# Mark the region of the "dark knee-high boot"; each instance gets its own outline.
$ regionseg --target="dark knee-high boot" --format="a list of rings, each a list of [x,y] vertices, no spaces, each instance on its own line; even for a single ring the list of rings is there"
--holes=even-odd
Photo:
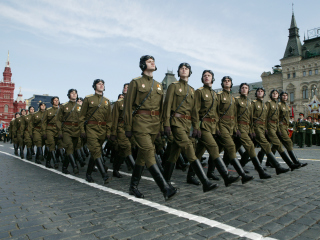
[[[216,167],[215,165],[215,161],[209,156],[208,165],[207,175],[208,179],[216,180],[216,181],[220,180],[219,177],[218,177],[214,175],[214,171]]]
[[[301,167],[304,167],[308,165],[308,163],[301,163],[298,159],[294,152],[293,153],[293,149],[292,151],[288,151],[288,153],[290,157],[294,164],[300,164]]]
[[[196,179],[195,175],[196,175],[194,170],[192,170],[194,169],[189,167],[187,175],[187,183],[195,185],[200,185],[200,182]]]
[[[87,169],[86,176],[86,181],[91,182],[89,183],[93,183],[94,181],[91,175],[94,167],[95,166],[95,162],[93,158],[91,157],[90,157]]]
[[[224,180],[225,186],[228,187],[233,183],[234,183],[240,180],[240,176],[234,177],[229,174],[228,170],[223,161],[220,157],[219,157],[214,160],[211,159],[211,157],[209,157],[209,161],[214,161],[215,163],[215,165],[218,171]],[[210,167],[210,162],[209,165]]]
[[[176,164],[168,161],[166,161],[164,168],[164,173],[163,175],[166,181],[167,181],[169,185],[171,185],[171,181],[170,183],[172,175],[175,165]]]
[[[133,195],[138,198],[144,198],[144,196],[138,189],[138,187],[141,177],[144,167],[145,166],[142,166],[135,164],[132,174],[129,189],[129,194],[132,195]]]
[[[48,168],[52,168],[51,163],[51,155],[52,154],[48,153],[46,159],[46,165],[44,165]]]
[[[290,168],[291,170],[292,171],[301,167],[301,165],[299,164],[294,164],[290,159],[286,152],[285,151],[281,153],[279,153],[282,158]]]
[[[238,150],[238,152],[239,152],[241,156],[240,163],[243,168],[250,160],[249,153],[246,151],[241,154]]]
[[[231,160],[231,163],[234,167],[237,172],[241,177],[242,184],[244,184],[252,180],[253,180],[254,177],[252,176],[246,175],[246,174],[241,166],[241,165],[238,160],[237,158]]]
[[[77,165],[76,164],[73,154],[69,154],[71,155],[68,155],[69,160],[71,165],[73,169],[73,173],[75,174],[79,174],[79,169]]]
[[[177,161],[176,168],[179,169],[180,169],[184,172],[188,169],[189,165],[189,163],[186,163],[182,155],[183,154],[180,154]]]
[[[123,176],[119,173],[120,167],[123,161],[123,158],[119,157],[118,156],[115,160],[114,158],[113,165],[113,176],[118,178],[122,178]]]
[[[160,189],[166,201],[169,200],[170,200],[176,195],[178,191],[177,188],[172,187],[172,185],[169,185],[161,173],[157,164],[155,164],[148,168],[148,169],[156,183]]]
[[[18,144],[15,143],[14,146],[14,154],[17,156],[19,156],[18,149]]]
[[[22,147],[20,147],[20,155],[21,159],[24,159],[24,146]]]
[[[83,147],[80,148],[81,155],[84,161],[85,161],[87,156],[86,155],[84,151]]]
[[[78,149],[74,152],[76,152],[77,158],[78,161],[81,167],[84,167],[85,166],[85,162],[83,158],[82,157],[81,151],[82,150]]]
[[[42,147],[37,147],[36,157],[36,161],[35,162],[39,164],[41,164],[41,161],[43,161],[43,158]]]
[[[69,158],[67,157],[65,158],[64,158],[62,170],[62,173],[66,174],[70,174],[70,172],[68,170],[69,162]]]
[[[129,171],[133,170],[133,169],[135,165],[135,161],[132,155],[127,155],[129,156],[125,157],[124,161],[126,162],[128,170]]]
[[[31,148],[27,148],[27,154],[26,159],[28,160],[32,160],[32,155]]]
[[[65,157],[64,156],[64,150],[65,149],[62,148],[58,149],[61,162],[64,162]]]
[[[158,167],[162,174],[164,173],[164,169],[163,169],[161,160],[159,156],[155,153],[155,160],[158,166]]]
[[[259,151],[257,156],[260,162],[261,165],[265,154],[263,150],[261,150]]]
[[[44,155],[44,159],[48,159],[47,158],[49,154],[49,147],[45,146]]]
[[[271,178],[271,175],[267,174],[264,170],[259,161],[257,157],[253,157],[252,159],[251,157],[251,160],[253,164],[259,175],[260,179],[266,179]]]
[[[100,157],[101,158],[97,158],[95,161],[96,167],[97,165],[99,172],[100,170],[100,173],[104,182],[104,184],[109,183],[109,181],[112,179],[110,178],[109,177],[102,162],[102,158]]]
[[[199,160],[198,159],[194,161],[189,165],[192,167],[196,174],[203,186],[203,192],[207,192],[214,189],[218,187],[218,184],[211,183],[205,174],[201,164]]]
[[[280,163],[277,161],[273,153],[271,152],[267,154],[267,156],[272,165],[276,168],[276,173],[277,175],[288,172],[289,170],[290,169],[281,167]]]
[[[57,169],[59,168],[59,163],[57,162],[56,155],[55,151],[52,151],[48,154],[51,155],[51,159],[53,160],[54,168]]]

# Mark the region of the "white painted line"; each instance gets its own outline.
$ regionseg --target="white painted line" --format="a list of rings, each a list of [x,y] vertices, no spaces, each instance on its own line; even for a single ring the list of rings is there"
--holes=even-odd
[[[101,190],[107,192],[115,194],[126,198],[129,200],[157,209],[176,216],[181,217],[188,219],[191,219],[196,222],[205,224],[209,226],[219,228],[225,231],[241,237],[244,237],[255,240],[262,239],[274,240],[274,238],[265,238],[261,235],[256,233],[250,232],[245,231],[210,219],[192,214],[182,211],[178,210],[144,199],[136,198],[126,193],[116,190],[94,183],[89,183],[85,180],[74,176],[69,174],[67,175],[54,169],[47,168],[43,165],[37,164],[5,152],[0,151],[2,153],[16,158],[27,163],[31,164],[63,176],[67,178],[72,179],[79,182]]]
[[[5,145],[0,145],[2,147]]]

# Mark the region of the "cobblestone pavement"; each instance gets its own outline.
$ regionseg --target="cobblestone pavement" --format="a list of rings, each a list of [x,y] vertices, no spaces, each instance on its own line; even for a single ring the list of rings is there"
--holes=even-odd
[[[188,185],[185,180],[187,174],[175,169],[172,180],[180,189],[180,194],[171,201],[165,202],[157,186],[151,179],[148,171],[144,171],[139,188],[145,195],[144,200],[134,198],[127,194],[130,176],[124,165],[121,170],[125,176],[120,179],[114,179],[104,187],[99,173],[92,173],[96,183],[90,184],[85,181],[85,175],[86,167],[80,169],[80,174],[76,176],[70,175],[62,175],[60,166],[59,171],[46,169],[43,165],[38,165],[14,156],[12,145],[0,142],[0,239],[187,239],[260,239],[264,238],[305,240],[320,239],[320,147],[294,149],[303,162],[308,162],[308,166],[288,173],[277,176],[272,168],[267,169],[273,178],[266,180],[260,180],[251,163],[246,168],[256,178],[251,182],[244,185],[239,182],[227,188],[219,181],[220,186],[217,190],[203,194],[201,186]],[[236,175],[235,171],[230,167],[231,174]],[[113,167],[107,159],[109,169]]]

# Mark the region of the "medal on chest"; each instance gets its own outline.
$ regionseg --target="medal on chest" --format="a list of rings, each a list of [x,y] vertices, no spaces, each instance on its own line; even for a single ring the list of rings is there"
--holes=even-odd
[[[142,88],[145,88],[145,84],[142,84]]]
[[[208,95],[207,94],[204,96],[208,98]]]
[[[108,105],[108,101],[105,101],[105,105],[107,106]]]
[[[182,89],[180,87],[179,92],[182,92]]]
[[[161,87],[158,83],[157,86],[158,90],[161,90]]]
[[[68,107],[66,107],[66,110],[68,110]]]
[[[49,114],[51,115],[53,113],[50,112]]]
[[[81,110],[81,106],[78,106],[77,109],[79,112]]]
[[[91,104],[94,104],[93,100],[92,102],[91,100]]]
[[[226,98],[223,99],[226,100]]]

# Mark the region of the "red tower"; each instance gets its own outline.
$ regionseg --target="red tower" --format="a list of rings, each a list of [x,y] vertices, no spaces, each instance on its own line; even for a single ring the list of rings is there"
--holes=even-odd
[[[15,109],[14,102],[14,94],[15,84],[11,82],[12,73],[11,72],[9,57],[9,51],[8,54],[7,60],[3,74],[3,78],[0,82],[0,123],[1,125],[1,122],[3,127],[7,127],[14,116],[14,112],[18,110]],[[20,103],[18,107],[22,107]],[[24,103],[24,108],[26,105],[24,101]],[[19,94],[18,97],[19,99]]]

